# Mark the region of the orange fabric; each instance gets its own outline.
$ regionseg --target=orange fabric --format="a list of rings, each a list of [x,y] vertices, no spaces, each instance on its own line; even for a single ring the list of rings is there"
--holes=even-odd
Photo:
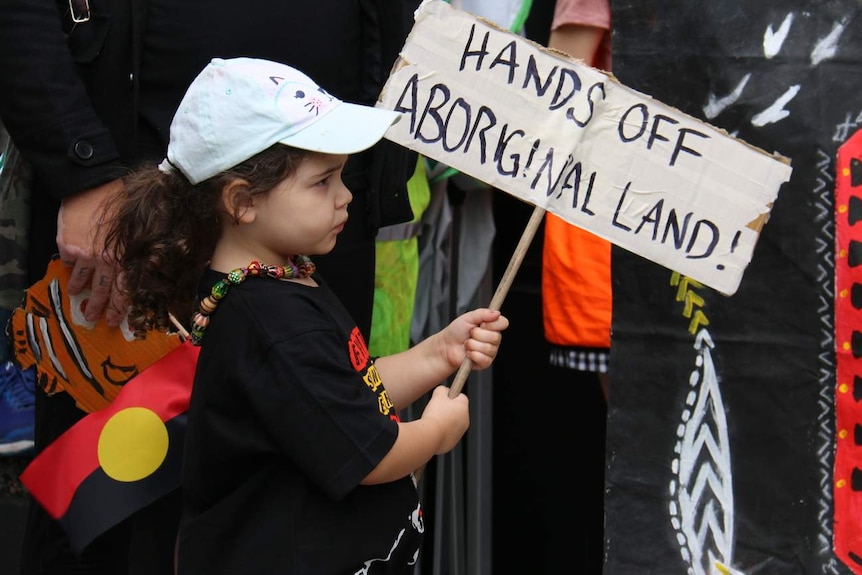
[[[612,308],[610,261],[611,246],[609,242],[570,224],[548,212],[545,218],[545,228],[542,269],[542,298],[545,338],[550,343],[564,346],[609,348]]]
[[[568,223],[549,213],[545,216],[542,274],[542,298],[545,339],[552,344],[570,347],[609,348],[612,316],[612,293],[610,263],[611,243]],[[570,24],[598,27],[606,31],[590,65],[602,69],[611,71],[611,45],[610,41],[611,13],[609,0],[557,0],[551,30]]]

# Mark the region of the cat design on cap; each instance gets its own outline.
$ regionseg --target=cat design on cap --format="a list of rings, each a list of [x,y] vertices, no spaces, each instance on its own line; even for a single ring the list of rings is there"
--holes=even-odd
[[[345,102],[331,95],[301,71],[281,63],[255,58],[214,58],[190,85],[173,118],[166,160],[159,167],[165,173],[177,168],[193,184],[197,184],[242,162],[277,143],[321,153],[334,154],[352,154],[369,148],[382,138],[388,128],[400,119],[400,113],[385,109]]]

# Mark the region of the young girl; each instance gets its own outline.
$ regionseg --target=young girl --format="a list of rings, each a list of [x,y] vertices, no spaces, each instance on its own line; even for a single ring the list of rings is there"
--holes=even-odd
[[[202,346],[189,410],[183,473],[183,514],[177,548],[177,574],[346,574],[409,573],[417,560],[424,524],[412,471],[453,448],[469,427],[468,399],[463,395],[450,399],[442,382],[468,357],[476,369],[486,369],[496,356],[508,320],[498,312],[481,308],[464,314],[438,333],[403,353],[372,359],[360,332],[307,257],[331,251],[346,221],[351,194],[340,180],[347,155],[371,147],[398,118],[395,112],[340,102],[294,68],[268,61],[242,58],[212,61],[190,86],[172,122],[167,159],[157,168],[144,168],[127,177],[125,198],[110,209],[109,245],[121,268],[123,290],[131,304],[129,323],[141,330],[169,327],[169,316],[193,317],[191,339]],[[420,419],[402,423],[396,413],[434,389]]]

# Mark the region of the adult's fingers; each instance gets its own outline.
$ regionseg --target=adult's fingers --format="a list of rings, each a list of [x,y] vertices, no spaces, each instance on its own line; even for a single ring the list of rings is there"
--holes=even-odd
[[[74,261],[68,286],[68,290],[71,295],[77,295],[91,284],[96,267],[93,258],[80,256],[72,261]],[[68,263],[70,256],[62,257],[64,262]]]
[[[115,273],[113,265],[101,258],[96,258],[93,270],[90,295],[85,310],[85,318],[89,321],[96,321],[105,311],[110,299],[112,290],[114,286],[114,279]],[[69,289],[71,293],[71,285]]]
[[[108,325],[112,327],[119,326],[126,314],[128,302],[125,296],[115,286],[111,292],[108,304],[105,311],[105,318]]]

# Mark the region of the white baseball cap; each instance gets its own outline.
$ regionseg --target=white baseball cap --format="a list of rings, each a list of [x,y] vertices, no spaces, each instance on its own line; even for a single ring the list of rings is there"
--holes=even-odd
[[[195,79],[187,90],[171,123],[167,158],[159,167],[163,172],[175,168],[182,172],[192,184],[196,184],[232,167],[277,143],[312,151],[333,154],[351,154],[367,149],[379,141],[390,126],[399,120],[400,113],[384,109],[344,102],[327,93],[305,74],[290,66],[267,60],[248,58],[221,59],[215,57]]]

